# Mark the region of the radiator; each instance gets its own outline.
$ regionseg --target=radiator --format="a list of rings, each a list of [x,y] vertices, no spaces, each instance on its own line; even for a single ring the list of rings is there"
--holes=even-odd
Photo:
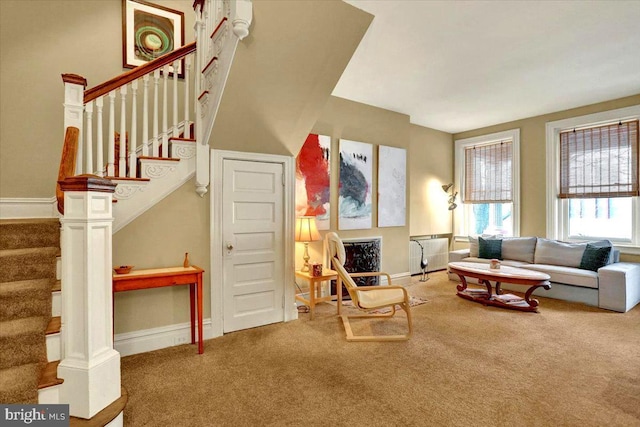
[[[410,274],[412,275],[421,273],[420,263],[421,259],[421,247],[413,240],[417,240],[424,248],[424,255],[428,261],[427,272],[446,269],[448,262],[448,238],[436,238],[434,239],[414,239],[409,241],[410,251]]]

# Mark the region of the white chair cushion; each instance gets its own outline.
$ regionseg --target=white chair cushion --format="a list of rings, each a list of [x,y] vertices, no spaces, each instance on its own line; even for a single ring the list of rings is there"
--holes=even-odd
[[[362,308],[368,309],[401,303],[405,301],[404,293],[402,289],[390,289],[380,285],[380,289],[369,290],[365,291],[357,291],[358,295],[359,303]]]

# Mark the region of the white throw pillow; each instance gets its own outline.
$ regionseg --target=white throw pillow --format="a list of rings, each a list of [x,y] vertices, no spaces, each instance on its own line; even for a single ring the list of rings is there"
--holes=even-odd
[[[582,259],[582,256],[586,248],[586,243],[569,243],[546,239],[542,238],[538,238],[535,251],[535,263],[539,264],[558,265],[570,267],[579,267]]]
[[[502,258],[505,260],[521,261],[529,263],[533,263],[537,239],[536,237],[504,237],[502,244]]]

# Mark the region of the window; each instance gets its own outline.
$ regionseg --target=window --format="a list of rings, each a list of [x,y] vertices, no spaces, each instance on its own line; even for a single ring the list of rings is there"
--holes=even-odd
[[[498,234],[506,236],[519,235],[519,129],[507,131],[455,141],[455,161],[456,165],[455,176],[456,185],[461,189],[462,201],[460,208],[455,211],[456,219],[456,234],[463,236],[467,235]]]
[[[639,206],[638,143],[638,119],[640,115],[640,105],[605,112],[547,123],[547,198],[548,202],[547,219],[548,236],[568,241],[580,241],[607,238],[626,252],[636,252],[640,243]]]

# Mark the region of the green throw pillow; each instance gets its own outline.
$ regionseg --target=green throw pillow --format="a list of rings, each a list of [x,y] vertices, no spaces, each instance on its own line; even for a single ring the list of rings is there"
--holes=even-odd
[[[502,239],[485,239],[481,237],[478,237],[479,245],[479,258],[488,259],[502,259]]]
[[[579,268],[589,270],[596,271],[603,266],[607,265],[609,258],[611,250],[611,246],[596,246],[591,244],[587,244],[581,260]]]

